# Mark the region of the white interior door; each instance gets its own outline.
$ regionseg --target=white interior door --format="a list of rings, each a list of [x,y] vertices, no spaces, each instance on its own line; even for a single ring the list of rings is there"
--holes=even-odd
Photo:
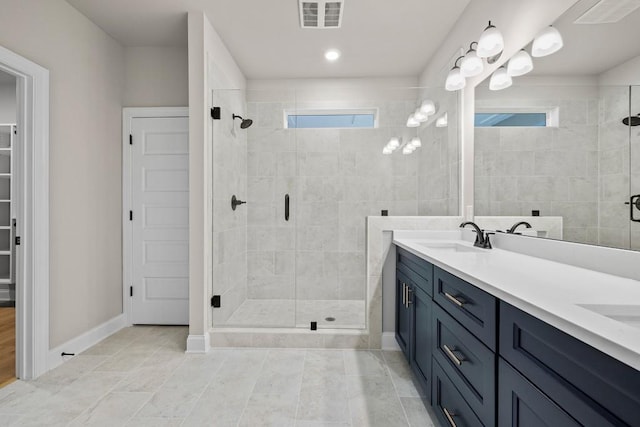
[[[132,145],[131,149],[132,245],[132,261],[131,318],[133,324],[167,324],[188,325],[188,273],[189,269],[188,242],[188,117],[159,117],[154,118],[133,118],[131,124]]]

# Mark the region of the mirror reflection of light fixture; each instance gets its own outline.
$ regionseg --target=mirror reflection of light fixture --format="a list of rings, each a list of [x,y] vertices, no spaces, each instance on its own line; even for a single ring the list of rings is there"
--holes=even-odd
[[[415,137],[411,139],[411,141],[407,144],[413,147],[413,149],[417,148],[422,146],[420,138],[416,137]]]
[[[489,21],[489,23],[480,37],[477,47],[477,55],[481,58],[489,58],[501,53],[504,48],[504,40],[500,31]]]
[[[555,53],[563,47],[563,40],[559,31],[551,25],[542,30],[536,37],[533,42],[532,49],[532,57],[543,57]]]
[[[400,139],[396,137],[392,137],[388,142],[383,149],[382,153],[386,155],[392,154],[400,145]]]
[[[450,71],[447,77],[445,84],[445,89],[448,91],[456,91],[461,89],[466,86],[466,78],[462,75],[460,67],[458,65],[458,61],[465,56],[461,56],[456,59],[453,67]]]
[[[415,118],[414,114],[411,114],[408,119],[406,125],[406,126],[411,128],[413,127],[417,127],[420,125],[420,121]]]
[[[402,154],[406,155],[411,154],[414,150],[415,152],[415,148],[409,144],[405,145],[402,151]]]
[[[510,87],[512,84],[512,80],[511,76],[507,72],[507,71],[503,65],[495,71],[492,75],[490,81],[489,88],[494,91],[501,90]]]
[[[533,64],[532,59],[528,52],[522,49],[513,56],[509,61],[507,67],[507,72],[510,76],[515,77],[524,75],[533,70]]]
[[[482,58],[478,56],[476,49],[473,48],[474,43],[477,47],[478,42],[472,42],[469,49],[462,60],[460,66],[461,73],[463,77],[473,77],[481,74],[484,69],[484,64]]]
[[[436,121],[436,127],[440,128],[449,126],[448,125],[448,117],[447,113],[444,113],[443,115],[439,117]]]
[[[430,115],[431,115],[435,114],[436,110],[435,105],[433,101],[427,99],[423,101],[420,107],[420,111],[425,114]]]

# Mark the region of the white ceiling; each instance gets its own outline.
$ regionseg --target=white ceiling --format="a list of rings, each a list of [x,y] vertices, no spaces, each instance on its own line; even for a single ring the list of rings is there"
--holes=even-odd
[[[321,30],[299,28],[298,0],[66,0],[73,6],[125,46],[187,46],[187,12],[201,10],[205,12],[245,74],[249,79],[290,78],[418,76],[471,0],[345,0],[343,21],[340,29]],[[338,48],[343,55],[336,63],[328,64],[322,54],[329,48]],[[478,34],[484,29],[478,26]]]
[[[582,0],[577,3],[556,21],[554,25],[562,34],[564,42],[564,48],[552,56],[541,58],[534,58],[534,70],[533,75],[597,75],[640,55],[640,8],[616,23],[594,25],[574,24],[575,20],[600,0]]]

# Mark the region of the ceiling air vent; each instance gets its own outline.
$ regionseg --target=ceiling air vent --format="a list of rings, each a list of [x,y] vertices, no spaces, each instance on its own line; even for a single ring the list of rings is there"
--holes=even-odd
[[[344,0],[332,1],[313,1],[299,0],[299,7],[301,28],[315,28],[319,29],[338,28],[341,26],[343,11]]]
[[[640,7],[640,0],[601,0],[573,22],[576,24],[603,24],[616,23]]]

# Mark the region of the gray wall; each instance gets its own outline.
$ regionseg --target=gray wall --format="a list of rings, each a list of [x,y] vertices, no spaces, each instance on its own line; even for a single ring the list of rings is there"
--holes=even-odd
[[[16,85],[15,78],[13,82],[4,82],[0,83],[0,123],[5,124],[16,123]]]

